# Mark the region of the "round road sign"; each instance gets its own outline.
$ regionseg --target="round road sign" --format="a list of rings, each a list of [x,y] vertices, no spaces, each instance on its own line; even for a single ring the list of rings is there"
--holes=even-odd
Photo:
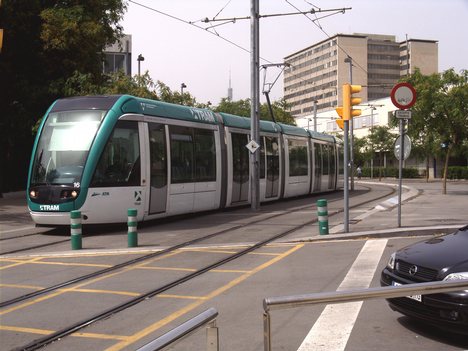
[[[403,160],[405,160],[409,157],[411,150],[412,147],[411,140],[407,134],[405,134],[404,137],[404,145],[403,156]],[[401,149],[401,136],[398,136],[398,137],[395,142],[394,147],[394,154],[398,161],[399,159],[400,161]]]
[[[391,99],[393,104],[400,109],[407,109],[414,105],[416,98],[416,92],[414,88],[411,84],[407,83],[397,83],[393,88],[391,92]]]

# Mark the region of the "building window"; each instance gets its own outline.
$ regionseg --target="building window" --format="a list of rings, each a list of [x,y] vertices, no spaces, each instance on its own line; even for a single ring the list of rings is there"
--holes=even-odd
[[[128,74],[127,70],[126,57],[127,55],[124,53],[105,53],[105,58],[103,66],[103,70],[105,74],[107,74],[115,72],[122,71],[126,74]]]

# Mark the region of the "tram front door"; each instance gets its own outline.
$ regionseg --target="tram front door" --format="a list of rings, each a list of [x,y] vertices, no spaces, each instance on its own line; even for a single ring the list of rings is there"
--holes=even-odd
[[[165,132],[164,125],[155,123],[149,123],[149,134],[150,156],[150,199],[149,214],[161,213],[166,211],[168,182],[167,171],[167,154]]]

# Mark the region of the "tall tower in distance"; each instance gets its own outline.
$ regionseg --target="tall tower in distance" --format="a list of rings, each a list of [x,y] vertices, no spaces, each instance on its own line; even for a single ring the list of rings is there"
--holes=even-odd
[[[228,101],[232,101],[233,95],[233,90],[231,86],[231,71],[229,71],[229,84],[227,96]]]

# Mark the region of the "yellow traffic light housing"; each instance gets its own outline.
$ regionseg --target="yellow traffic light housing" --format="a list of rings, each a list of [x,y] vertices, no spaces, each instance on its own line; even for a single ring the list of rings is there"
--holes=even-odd
[[[336,120],[335,121],[339,127],[339,128],[343,130],[344,128],[343,112],[343,108],[344,107],[340,106],[336,108],[335,109],[337,113],[341,118]]]
[[[361,104],[362,99],[360,98],[351,96],[355,93],[359,93],[362,89],[362,85],[357,85],[343,84],[343,119],[348,120],[354,117],[361,115],[361,109],[353,109],[352,106]]]

